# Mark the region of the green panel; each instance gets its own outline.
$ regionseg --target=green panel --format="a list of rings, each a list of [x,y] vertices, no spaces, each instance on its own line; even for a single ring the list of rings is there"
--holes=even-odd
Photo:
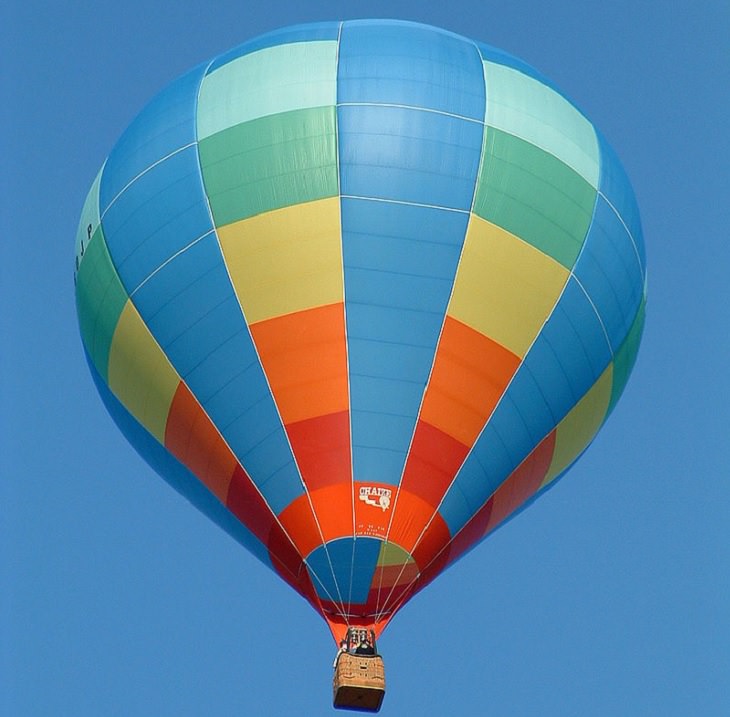
[[[200,141],[232,126],[261,117],[309,107],[336,105],[337,41],[314,41],[280,45],[263,49],[236,59],[220,67],[204,78],[201,88],[197,113],[197,130]]]
[[[98,226],[86,249],[78,271],[76,285],[76,301],[82,340],[95,367],[104,380],[108,381],[108,364],[109,352],[113,335],[123,308],[128,298],[115,270],[108,252],[103,234],[102,227]]]
[[[474,209],[476,214],[516,235],[555,259],[568,269],[572,269],[590,225],[597,191],[577,173],[552,155],[517,137],[489,126],[485,134],[482,166],[480,171]]]
[[[590,122],[565,98],[553,89],[513,68],[485,61],[484,66],[487,91],[487,125],[509,132],[553,155],[573,169],[595,188],[598,188],[600,151],[595,131]]]
[[[613,381],[610,401],[607,416],[611,413],[624,389],[637,357],[645,320],[645,299],[640,306],[631,328],[625,339],[614,357]]]
[[[338,181],[336,157],[336,128],[335,107],[327,106],[283,113],[240,124],[218,133],[200,142],[199,147],[202,172],[216,226],[220,226],[264,212],[338,194]]]

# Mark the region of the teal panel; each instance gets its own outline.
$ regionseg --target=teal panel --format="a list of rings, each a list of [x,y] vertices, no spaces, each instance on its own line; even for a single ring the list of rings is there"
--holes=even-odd
[[[92,362],[104,381],[107,381],[109,352],[113,335],[120,315],[128,298],[113,265],[107,249],[102,229],[99,224],[86,248],[78,270],[76,282],[76,302],[82,340]]]
[[[555,259],[568,269],[573,267],[590,225],[596,194],[596,190],[577,173],[552,155],[521,139],[489,126],[485,134],[483,157],[474,208],[475,213],[521,238]]]
[[[336,196],[338,192],[335,117],[335,107],[320,107],[283,113],[240,124],[218,133],[202,141],[199,147],[203,176],[216,226],[222,226],[267,211],[327,197]]]

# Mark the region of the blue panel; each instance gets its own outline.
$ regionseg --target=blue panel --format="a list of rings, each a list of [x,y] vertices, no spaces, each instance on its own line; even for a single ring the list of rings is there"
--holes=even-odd
[[[549,342],[557,356],[565,376],[569,381],[574,396],[581,397],[595,382],[608,365],[612,358],[606,337],[593,307],[575,279],[571,276],[562,296],[536,342],[535,347],[542,341]],[[531,350],[525,358],[525,364],[529,366],[534,376],[538,377],[540,373],[539,359],[545,355],[536,350],[534,358]],[[559,389],[552,389],[548,382],[541,382],[540,388],[546,397]],[[557,414],[556,419],[561,420],[564,414]]]
[[[573,271],[590,297],[607,331],[613,352],[616,352],[628,333],[643,295],[643,277],[638,257],[628,233],[619,219],[603,198],[599,195],[593,220],[583,249]]]
[[[210,235],[176,257],[161,269],[134,294],[134,302],[154,336],[176,366],[180,366],[180,373],[187,373],[216,345],[211,341],[204,341],[201,347],[192,346],[192,354],[185,352],[178,356],[168,352],[169,346],[202,320],[217,307],[235,298],[228,274],[215,236]],[[237,318],[227,335],[234,333],[245,325],[239,308]]]
[[[395,451],[384,448],[372,448],[353,444],[353,471],[356,480],[364,482],[380,482],[397,485],[400,479],[405,462],[407,446],[400,450]]]
[[[277,516],[296,499],[305,493],[299,473],[292,457],[286,463],[272,474],[269,480],[264,483],[260,489],[263,496]],[[276,437],[280,439],[283,434],[283,430]]]
[[[338,103],[356,102],[405,105],[430,109],[483,120],[485,107],[484,75],[480,55],[472,42],[456,35],[432,27],[410,23],[374,20],[344,23],[339,47]]]
[[[405,454],[411,439],[415,424],[415,417],[389,414],[381,412],[368,412],[352,409],[352,424],[357,426],[357,441],[353,436],[353,448],[355,449],[361,446],[372,448],[382,448],[392,451],[401,451]],[[389,483],[398,481],[400,475],[388,477],[384,476],[379,479]],[[356,476],[356,480],[363,480],[363,476]]]
[[[381,545],[381,540],[369,538],[342,538],[330,542],[315,549],[307,558],[307,565],[314,585],[320,598],[327,600],[332,600],[346,604],[361,605],[366,602],[376,567]]]
[[[646,263],[645,249],[638,207],[631,184],[618,157],[600,132],[596,129],[600,145],[601,163],[599,190],[616,210],[631,233],[636,244],[641,260],[642,271],[646,269]]]
[[[126,438],[148,464],[169,484],[195,507],[218,525],[266,565],[273,569],[269,556],[268,550],[192,473],[163,447],[125,408],[111,392],[99,375],[87,355],[87,362],[98,391],[106,408]]]
[[[196,147],[191,147],[172,156],[138,178],[111,206],[102,218],[104,232],[112,259],[124,286],[130,293],[167,259],[212,229],[207,202],[202,189]]]
[[[342,199],[343,245],[354,468],[356,480],[375,480],[397,485],[400,478],[443,322],[468,222],[467,215],[438,209],[373,201]]]
[[[306,559],[307,568],[318,596],[322,599],[342,603],[347,596],[352,568],[352,539],[343,539],[341,540],[333,541],[326,546],[322,545],[315,549]]]
[[[355,541],[354,566],[349,603],[361,606],[367,602],[382,543],[379,539],[358,537]]]
[[[163,90],[143,109],[121,137],[113,149],[105,165],[100,186],[100,209],[103,214],[113,199],[139,174],[174,151],[195,142],[195,127],[197,94],[205,65],[200,65],[177,80]]]
[[[405,407],[419,406],[425,388],[423,383],[360,375],[350,375],[350,387],[351,395],[358,398],[352,402],[362,411],[369,412],[380,412],[386,414],[401,415]],[[413,410],[407,414],[413,416]]]
[[[452,537],[470,520],[474,513],[458,486],[453,485],[446,494],[439,508],[439,513],[446,523]]]
[[[395,107],[366,105],[366,106],[338,106],[338,131],[341,189],[343,195],[381,198],[470,211],[481,151],[483,126],[479,123],[425,111]]]
[[[292,26],[279,29],[254,38],[218,56],[211,64],[207,72],[207,74],[238,58],[256,51],[270,47],[298,42],[332,40],[337,40],[339,31],[340,23],[335,21],[330,21]]]
[[[276,514],[304,492],[283,427],[251,337],[229,279],[215,235],[211,234],[174,258],[144,284],[135,295],[134,300],[154,337],[221,433],[236,456]]]

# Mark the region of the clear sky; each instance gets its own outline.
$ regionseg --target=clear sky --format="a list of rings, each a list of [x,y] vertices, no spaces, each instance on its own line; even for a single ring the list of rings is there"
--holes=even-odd
[[[14,717],[58,716],[330,715],[333,642],[324,623],[299,596],[161,481],[125,442],[100,403],[83,358],[73,298],[73,248],[78,217],[90,183],[118,136],[152,95],[188,68],[250,37],[283,25],[322,19],[396,17],[431,23],[487,42],[523,58],[554,80],[603,131],[622,159],[639,197],[649,264],[649,297],[643,346],[624,397],[599,436],[567,478],[417,596],[395,619],[380,642],[389,683],[382,715],[608,716],[721,717],[730,713],[730,338],[728,152],[730,5],[724,0],[658,2],[574,0],[453,0],[449,2],[244,2],[180,0],[109,2],[11,0],[0,9],[2,190],[0,196],[0,713]]]

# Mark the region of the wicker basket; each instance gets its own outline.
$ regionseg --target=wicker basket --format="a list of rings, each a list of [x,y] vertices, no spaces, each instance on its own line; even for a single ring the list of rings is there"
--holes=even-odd
[[[333,681],[333,700],[335,708],[377,712],[380,708],[385,692],[385,686],[384,667],[382,658],[376,655],[372,656],[353,655],[343,651],[337,658]]]

